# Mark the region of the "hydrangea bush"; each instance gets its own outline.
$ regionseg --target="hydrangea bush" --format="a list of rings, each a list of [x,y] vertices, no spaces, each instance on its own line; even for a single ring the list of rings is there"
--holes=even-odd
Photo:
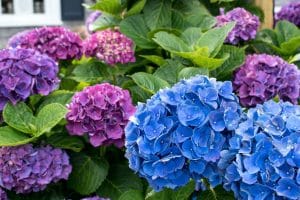
[[[5,48],[0,50],[0,200],[52,200],[57,199],[80,200],[182,200],[195,199],[204,200],[300,199],[299,150],[299,108],[300,78],[299,74],[300,28],[291,23],[296,17],[297,8],[286,11],[293,20],[277,17],[275,27],[258,30],[264,19],[264,12],[250,0],[244,1],[206,0],[165,0],[128,0],[116,1],[102,0],[90,5],[83,5],[92,13],[80,29],[81,35],[67,28],[59,26],[28,29],[11,37]]]
[[[300,172],[299,152],[300,144],[299,138],[300,134],[300,106],[285,102],[277,103],[273,101],[268,101],[263,104],[259,104],[254,108],[249,109],[245,117],[240,123],[234,134],[229,140],[229,147],[221,153],[222,157],[219,163],[219,167],[225,170],[225,187],[233,191],[237,199],[251,199],[256,198],[264,200],[271,199],[299,199],[300,195],[300,184],[299,180]]]
[[[190,79],[181,81],[171,88],[167,89],[161,90],[156,94],[145,104],[139,104],[137,111],[126,128],[126,157],[128,158],[130,167],[137,172],[148,181],[153,188],[160,190],[165,187],[174,189],[184,185],[192,178],[197,181],[204,177],[208,179],[213,186],[220,184],[221,182],[216,164],[220,156],[220,152],[228,134],[237,127],[241,111],[237,98],[232,92],[232,86],[230,82],[217,82],[204,76],[197,76]]]

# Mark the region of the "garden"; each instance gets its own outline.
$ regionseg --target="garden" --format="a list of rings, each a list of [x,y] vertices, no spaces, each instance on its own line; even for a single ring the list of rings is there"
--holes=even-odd
[[[300,1],[288,3],[270,17],[266,9],[273,9],[272,1],[265,7],[267,1],[238,0],[98,0],[95,4],[82,6],[92,11],[85,23],[85,34],[79,34],[63,26],[52,26],[38,27],[20,32],[9,39],[5,48],[0,50],[0,200],[235,200],[300,200]]]

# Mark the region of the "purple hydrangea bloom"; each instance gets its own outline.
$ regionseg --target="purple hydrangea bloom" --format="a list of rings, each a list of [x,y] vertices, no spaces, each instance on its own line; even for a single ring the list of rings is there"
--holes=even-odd
[[[91,35],[85,40],[84,45],[84,52],[87,57],[96,57],[100,60],[109,65],[113,65],[119,63],[124,64],[132,62],[135,62],[135,58],[134,51],[135,46],[132,40],[117,30],[108,30],[110,29],[102,31],[96,32]]]
[[[103,145],[113,144],[121,148],[124,144],[124,128],[127,124],[131,115],[135,112],[135,107],[133,106],[129,92],[118,87],[107,83],[103,83],[85,88],[83,91],[76,93],[72,99],[71,103],[67,106],[69,111],[66,117],[68,122],[67,127],[68,130],[71,135],[83,135],[88,134],[91,144],[96,147]]]
[[[98,196],[96,196],[92,197],[83,198],[80,200],[111,200],[108,198],[102,198]]]
[[[0,187],[0,200],[8,200],[8,198],[6,192],[2,189]]]
[[[47,185],[53,182],[55,183],[63,179],[67,180],[72,168],[69,162],[69,158],[67,154],[63,150],[55,148],[48,146],[35,148],[30,144],[14,147],[0,147],[0,186],[8,190],[12,190],[18,193],[24,193],[37,192],[45,189]]]
[[[29,48],[37,50],[41,53],[46,54],[52,58],[57,61],[61,60],[76,59],[80,59],[82,56],[82,41],[79,35],[66,28],[62,27],[43,27],[41,28],[33,29],[29,31],[22,32],[14,36],[10,39],[8,43],[8,47],[17,48]]]
[[[222,157],[219,162],[219,168],[225,171],[225,178],[224,185],[225,189],[233,191],[237,199],[257,199],[261,200],[278,199],[299,199],[300,195],[300,106],[292,104],[288,102],[284,102],[277,103],[271,100],[264,103],[263,105],[259,104],[255,108],[251,108],[241,122],[233,135],[229,140],[229,147],[221,152]]]
[[[218,173],[217,162],[220,157],[220,153],[228,135],[237,127],[240,119],[241,109],[238,102],[238,98],[233,94],[231,81],[218,82],[205,76],[197,76],[186,80],[182,80],[171,88],[161,90],[148,100],[146,104],[139,104],[134,117],[132,117],[125,130],[125,136],[126,156],[129,161],[130,168],[146,179],[155,190],[160,190],[166,187],[174,189],[182,186],[188,183],[191,178],[198,182],[203,178],[207,178],[213,187],[221,183],[223,178]]]
[[[29,49],[4,49],[0,51],[0,110],[3,110],[4,105],[9,101],[15,104],[20,101],[26,100],[30,95],[37,94],[47,95],[58,87],[59,83],[59,80],[57,76],[58,70],[58,66],[56,62],[52,59],[46,55],[41,54],[35,50]]]
[[[95,11],[91,13],[87,18],[85,23],[87,31],[88,31],[88,33],[92,34],[94,32],[93,29],[93,23],[101,16],[101,12],[99,11]]]
[[[248,55],[244,64],[235,72],[233,84],[234,88],[240,99],[240,101],[243,106],[250,107],[264,102],[275,97],[277,94],[281,100],[289,101],[296,104],[300,96],[300,72],[295,65],[288,63],[279,57],[265,54],[254,54],[252,55]]]
[[[275,17],[276,21],[282,20],[286,20],[292,23],[293,23],[299,27],[300,27],[300,4],[299,0],[298,2],[294,1],[296,2],[291,2],[291,3],[286,5],[285,7],[284,5],[278,13],[277,12]]]
[[[260,25],[260,22],[258,17],[252,14],[246,10],[242,8],[236,8],[224,14],[223,10],[221,10],[221,15],[217,16],[216,15],[217,22],[217,26],[222,26],[229,22],[236,22],[236,24],[232,31],[229,33],[225,41],[227,43],[233,44],[237,44],[241,41],[247,41],[255,38],[257,33],[257,31]]]

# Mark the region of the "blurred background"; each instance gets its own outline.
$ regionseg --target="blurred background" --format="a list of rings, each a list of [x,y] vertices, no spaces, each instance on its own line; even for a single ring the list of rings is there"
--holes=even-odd
[[[83,28],[85,17],[89,14],[87,10],[82,6],[83,3],[87,4],[91,4],[95,2],[95,0],[0,0],[1,7],[0,14],[0,48],[4,47],[9,37],[20,31],[32,27],[50,25],[64,25],[76,31],[80,32],[84,31]],[[275,11],[279,10],[282,5],[286,4],[293,0],[275,0]],[[273,0],[265,0],[270,2]]]

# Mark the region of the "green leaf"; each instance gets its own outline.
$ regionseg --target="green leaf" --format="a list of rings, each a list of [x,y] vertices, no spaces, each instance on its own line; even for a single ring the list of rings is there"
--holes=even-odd
[[[107,71],[107,66],[104,64],[98,61],[91,60],[90,62],[80,64],[76,66],[72,73],[72,75],[70,78],[79,82],[85,82],[90,83],[101,82],[104,78],[105,77],[109,76],[109,74]]]
[[[142,191],[136,190],[129,190],[125,192],[119,197],[119,200],[144,200],[143,196]]]
[[[136,84],[140,87],[149,92],[152,94],[156,93],[158,90],[171,86],[166,81],[159,78],[151,74],[150,74],[143,72],[139,72],[132,75],[131,76],[131,77]]]
[[[300,35],[300,31],[298,27],[292,23],[291,23],[287,21],[278,21],[280,22],[276,23],[275,31],[277,34],[277,38],[280,44],[284,42],[286,42],[295,37],[299,37]]]
[[[191,27],[189,28],[188,28],[182,33],[180,37],[182,38],[180,39],[183,39],[185,43],[189,45],[190,47],[194,47],[195,46],[197,42],[200,38],[202,34],[201,29],[196,27]]]
[[[47,139],[47,143],[55,147],[65,149],[71,150],[75,152],[79,152],[84,148],[84,144],[82,140],[78,137],[68,135],[60,132],[53,135],[52,135],[48,138]]]
[[[134,40],[135,44],[140,47],[146,49],[152,49],[156,47],[157,45],[150,39],[147,36],[150,29],[146,26],[145,21],[143,16],[139,14],[140,15],[135,15],[125,18],[120,24],[120,28],[121,32],[129,37]]]
[[[172,4],[170,0],[148,0],[146,4],[143,11],[145,16],[145,20],[148,27],[152,30],[154,30],[160,28],[170,28],[172,23],[171,18],[172,20]]]
[[[221,49],[219,53],[220,55],[229,54],[230,56],[221,66],[211,73],[211,74],[219,80],[227,80],[231,79],[232,72],[237,68],[242,65],[245,59],[245,48],[239,48],[232,46],[228,45],[224,45]]]
[[[43,107],[38,114],[36,118],[36,125],[38,129],[36,136],[40,136],[41,135],[52,128],[60,122],[65,116],[68,110],[67,111],[66,107],[58,103],[52,103]]]
[[[146,0],[138,0],[126,13],[125,15],[126,17],[140,13],[143,9],[146,3]]]
[[[2,126],[4,127],[0,127],[0,146],[16,146],[28,143],[34,139],[35,138],[30,138],[29,136],[14,129],[8,126]]]
[[[136,85],[131,85],[133,86],[123,87],[124,89],[128,89],[130,91],[132,99],[135,104],[139,102],[146,102],[146,100],[150,98],[152,94],[144,90],[138,86]],[[133,80],[132,82],[134,83]]]
[[[35,117],[33,115],[32,110],[23,102],[21,102],[13,106],[11,103],[7,103],[5,107],[4,106],[3,115],[4,121],[10,126],[15,129],[16,129],[21,132],[33,135],[37,132],[36,121]]]
[[[95,158],[86,155],[81,153],[77,154],[72,154],[71,158],[72,168],[73,166],[72,172],[68,180],[68,186],[77,192],[82,195],[88,195],[96,191],[105,179],[108,173],[108,169],[109,167],[107,161],[103,159]]]
[[[139,55],[142,57],[150,61],[159,66],[160,66],[166,63],[166,62],[163,57],[162,57],[155,55]]]
[[[64,90],[58,90],[56,91],[55,91],[49,95],[43,98],[43,100],[38,109],[39,110],[40,110],[46,105],[53,103],[58,103],[62,105],[64,105],[68,104],[71,100],[74,94],[75,93],[70,91]]]
[[[188,200],[192,193],[194,192],[195,188],[195,183],[194,181],[190,181],[188,184],[180,188],[173,193],[172,200]]]
[[[180,63],[180,62],[173,60],[167,60],[167,63],[163,65],[155,71],[154,76],[161,78],[161,79],[166,81],[170,84],[172,85],[178,82],[179,81],[178,76],[179,73],[185,66]]]
[[[173,191],[169,189],[165,189],[159,192],[155,192],[154,190],[152,190],[148,193],[147,194],[145,200],[172,200],[172,195]]]
[[[293,54],[298,51],[299,52],[300,52],[299,47],[300,49],[300,35],[297,37],[291,38],[291,39],[287,41],[280,44],[280,48],[284,51],[285,54],[289,55]]]
[[[114,16],[110,14],[106,13],[102,13],[101,16],[96,19],[97,20],[93,22],[90,27],[92,31],[101,30],[107,29],[107,28],[116,26],[120,23],[121,19]]]
[[[112,165],[109,170],[109,174],[102,185],[100,187],[97,191],[97,195],[104,197],[108,197],[112,200],[118,200],[121,195],[127,191],[132,190],[144,191],[143,190],[143,185],[140,178],[136,175],[129,169],[127,165]]]
[[[231,22],[224,25],[225,26],[215,28],[207,31],[208,32],[203,33],[200,39],[198,40],[197,45],[200,47],[208,47],[210,57],[215,57],[218,53],[222,46],[228,34],[233,28],[235,26],[235,22]]]
[[[198,200],[233,200],[235,199],[232,192],[228,192],[224,190],[222,186],[217,186],[219,187],[213,188],[215,189],[211,188],[208,190],[204,191],[200,193]]]
[[[183,69],[179,72],[178,77],[178,79],[187,79],[194,76],[199,75],[208,75],[209,73],[207,69],[203,68],[192,67],[188,67]]]
[[[290,59],[289,62],[289,63],[293,63],[299,61],[300,61],[300,53],[297,54]]]
[[[181,39],[173,34],[161,31],[155,34],[153,40],[158,44],[164,49],[171,52],[188,52],[193,50]]]
[[[115,15],[120,14],[122,10],[121,1],[119,0],[103,0],[99,1],[93,5],[88,8],[94,10],[99,10],[103,12]]]

